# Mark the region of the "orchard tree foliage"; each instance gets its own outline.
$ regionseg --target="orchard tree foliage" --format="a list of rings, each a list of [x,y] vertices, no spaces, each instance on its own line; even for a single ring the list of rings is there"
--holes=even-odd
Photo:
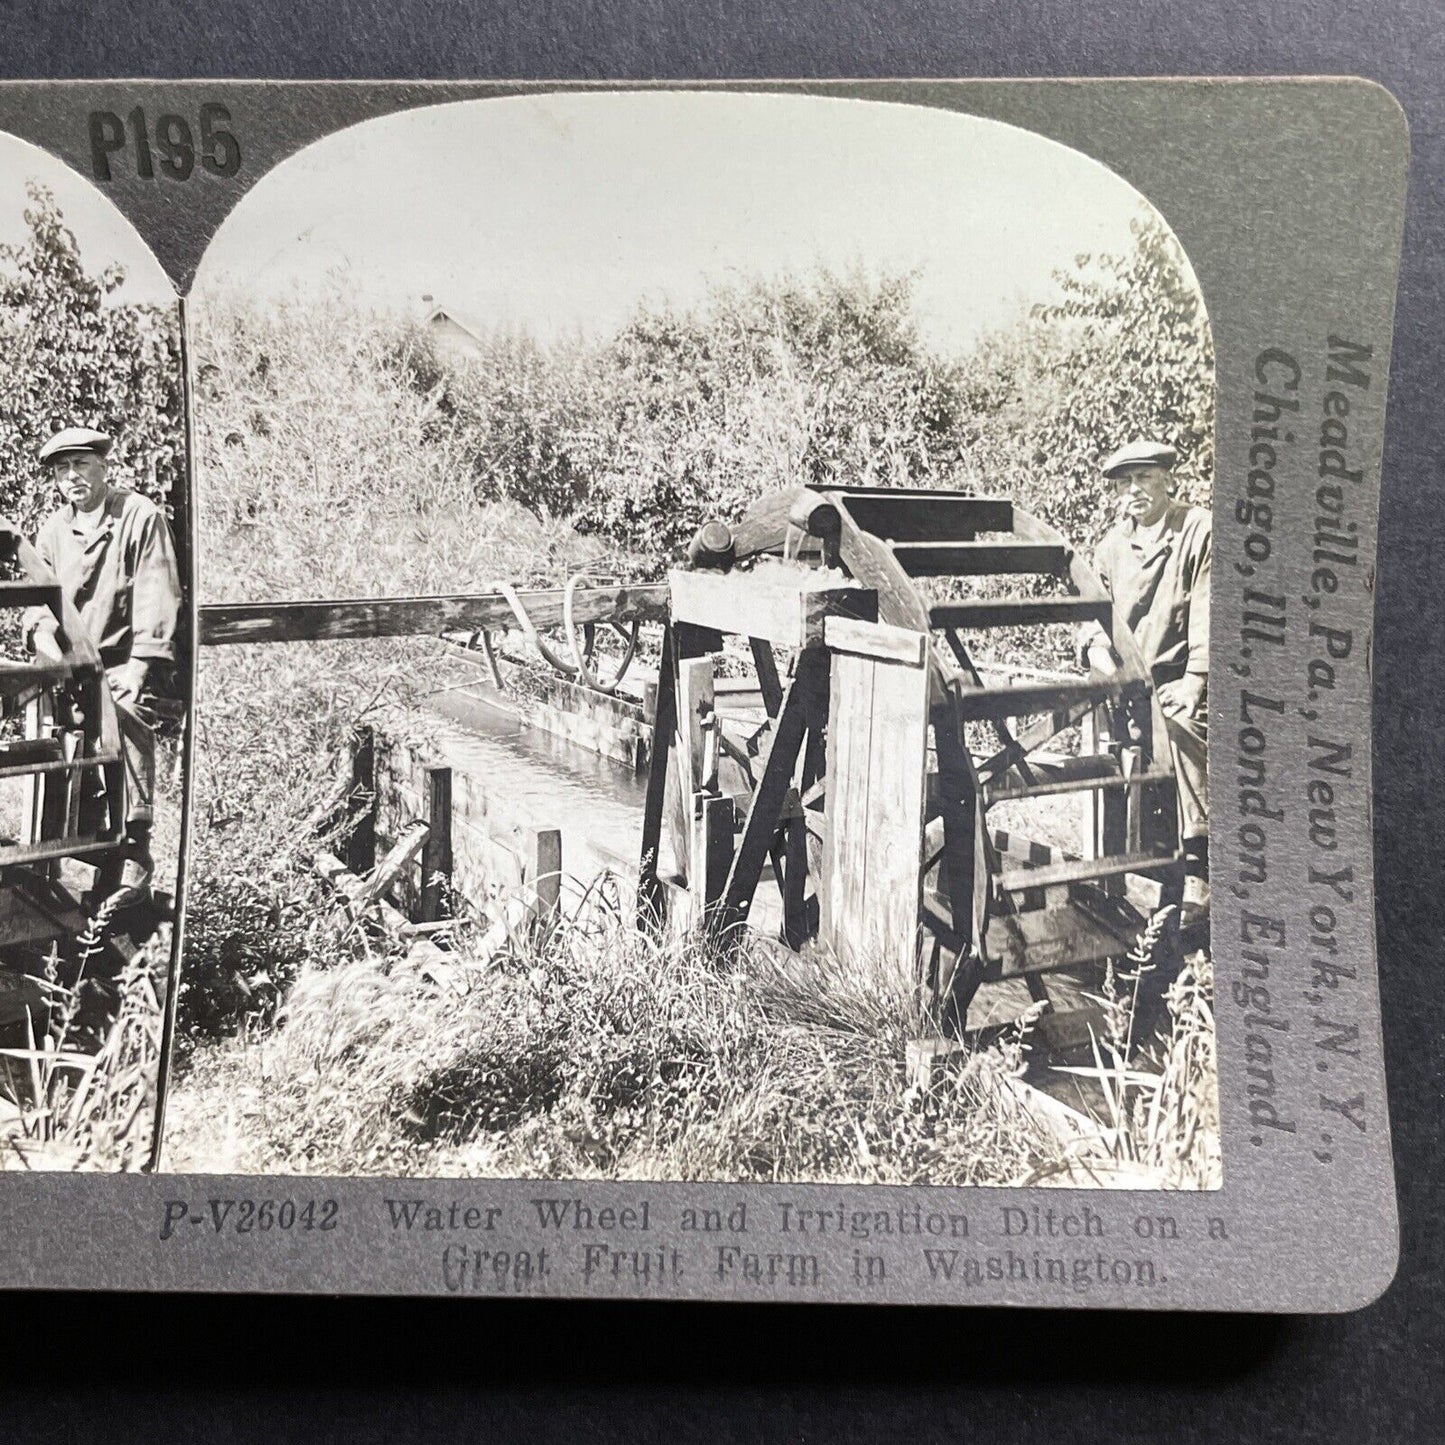
[[[30,535],[56,504],[55,490],[35,459],[39,448],[52,433],[71,425],[97,427],[115,437],[109,463],[111,479],[165,504],[184,479],[184,434],[178,318],[174,309],[123,303],[116,296],[126,277],[118,264],[88,269],[51,193],[32,183],[24,216],[28,234],[18,244],[0,245],[0,420],[0,514]]]
[[[572,540],[530,569],[540,575],[576,556],[577,544],[619,549],[637,577],[671,563],[703,520],[736,517],[760,493],[797,485],[934,486],[1009,497],[1091,549],[1116,514],[1099,463],[1134,437],[1158,438],[1178,448],[1181,495],[1208,504],[1213,466],[1214,364],[1208,321],[1186,260],[1167,229],[1150,214],[1135,221],[1132,245],[1120,255],[1081,256],[1057,274],[1053,298],[952,355],[929,344],[919,326],[915,275],[815,272],[715,286],[696,307],[643,306],[611,337],[544,342],[517,331],[482,334],[470,357],[442,356],[424,329],[363,314],[348,294],[261,310],[240,297],[207,308],[197,343],[204,523],[209,545],[236,546],[243,526],[267,534],[254,565],[290,576],[344,552],[348,574],[382,590],[420,591],[435,550],[450,551],[463,571],[496,552],[488,576],[515,562],[490,540],[498,502],[532,512],[539,536]]]
[[[1100,461],[1124,442],[1140,437],[1166,441],[1180,452],[1175,475],[1180,499],[1208,507],[1212,495],[1215,403],[1214,350],[1207,314],[1179,245],[1153,215],[1133,222],[1134,247],[1125,255],[1077,256],[1074,267],[1056,274],[1061,299],[1035,308],[1013,329],[987,337],[960,368],[967,422],[955,484],[969,490],[998,492],[1043,516],[1079,544],[1093,546],[1114,518],[1114,493],[1099,473]]]
[[[929,355],[918,335],[913,309],[913,278],[841,277],[825,272],[810,280],[788,279],[715,290],[702,313],[641,312],[607,348],[602,359],[611,399],[609,464],[585,514],[587,524],[628,542],[674,554],[707,517],[733,517],[760,493],[801,483],[821,487],[837,484],[910,485],[948,472],[954,455],[958,399],[950,369]]]
[[[1213,470],[1214,358],[1207,316],[1182,251],[1153,215],[1134,221],[1132,248],[1120,255],[1081,256],[1056,275],[1057,296],[955,357],[942,357],[920,338],[914,296],[916,277],[819,274],[716,287],[697,310],[641,309],[610,342],[591,350],[576,342],[546,350],[527,338],[493,338],[450,381],[441,365],[434,378],[448,398],[442,410],[472,456],[478,497],[506,497],[661,562],[675,556],[703,519],[735,516],[762,492],[799,484],[927,485],[1008,496],[1091,548],[1114,518],[1114,499],[1098,468],[1106,455],[1133,437],[1159,438],[1179,449],[1178,491],[1185,500],[1208,504]]]

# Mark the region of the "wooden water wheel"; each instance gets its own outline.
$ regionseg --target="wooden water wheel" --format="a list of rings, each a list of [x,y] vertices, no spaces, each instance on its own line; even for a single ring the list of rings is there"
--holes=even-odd
[[[1149,671],[1098,579],[1058,532],[1004,500],[944,491],[862,487],[782,492],[763,498],[735,525],[708,524],[690,550],[690,565],[674,573],[642,857],[642,908],[655,916],[678,887],[724,940],[749,918],[760,882],[770,872],[779,889],[782,934],[794,948],[818,934],[834,949],[915,969],[947,1029],[959,1031],[981,985],[1013,980],[1049,1006],[1045,1038],[1059,1049],[1088,1036],[1076,991],[1095,982],[1103,962],[1127,954],[1153,909],[1177,902],[1182,886],[1175,779]],[[1067,675],[984,661],[1007,628],[1038,640],[1041,627],[1101,625],[1121,663],[1113,674]],[[738,684],[715,676],[727,635],[746,640],[753,672],[751,712],[729,706]]]

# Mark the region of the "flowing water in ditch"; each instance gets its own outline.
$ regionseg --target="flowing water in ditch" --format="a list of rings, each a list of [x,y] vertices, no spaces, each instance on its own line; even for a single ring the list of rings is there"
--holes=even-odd
[[[492,689],[482,683],[433,698],[429,708],[455,725],[446,750],[454,766],[485,782],[488,794],[505,801],[507,814],[526,818],[534,827],[557,827],[563,831],[563,870],[585,884],[604,867],[630,875],[637,869],[647,777],[559,736],[526,725]]]
[[[604,868],[629,877],[636,873],[647,777],[565,738],[525,724],[507,701],[486,683],[479,684],[448,690],[431,700],[428,708],[451,724],[445,752],[453,766],[484,782],[488,794],[503,802],[508,816],[525,818],[531,826],[562,829],[564,871],[584,886]],[[969,1023],[978,1028],[1015,1017],[1031,1003],[1028,991],[1020,981],[984,985],[975,1000]],[[753,925],[775,927],[778,921],[773,889],[761,888]],[[1072,1103],[1078,1090],[1071,1086],[1064,1090]]]

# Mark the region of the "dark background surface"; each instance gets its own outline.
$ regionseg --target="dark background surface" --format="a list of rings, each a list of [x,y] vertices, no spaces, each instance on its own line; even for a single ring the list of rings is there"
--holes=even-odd
[[[1442,1289],[1442,856],[1445,660],[1439,562],[1445,552],[1442,332],[1445,328],[1445,8],[1436,0],[1384,0],[1377,4],[1080,0],[758,3],[484,3],[480,0],[215,0],[199,3],[1,3],[0,77],[485,78],[1361,74],[1388,85],[1411,119],[1413,160],[1384,469],[1376,649],[1376,849],[1380,960],[1403,1243],[1399,1277],[1382,1301],[1352,1316],[1308,1319],[851,1309],[5,1295],[0,1378],[0,1439],[19,1441],[437,1440],[1136,1441],[1445,1441],[1445,1293]]]

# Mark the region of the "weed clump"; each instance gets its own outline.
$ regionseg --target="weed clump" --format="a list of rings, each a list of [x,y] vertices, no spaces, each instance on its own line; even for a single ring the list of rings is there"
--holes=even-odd
[[[904,1066],[907,1039],[933,1030],[917,996],[817,949],[797,955],[752,938],[725,964],[693,938],[658,942],[616,916],[569,919],[471,969],[464,993],[432,982],[400,960],[365,954],[334,967],[305,966],[269,1037],[206,1053],[188,1087],[197,1105],[224,1092],[233,1120],[223,1167],[234,1169],[698,1180],[983,1184],[1064,1181],[1082,1156],[1103,1181],[1121,1147],[1138,1170],[1156,1170],[1160,1183],[1202,1184],[1215,1177],[1208,1112],[1198,1107],[1210,1059],[1195,1035],[1208,1026],[1207,983],[1191,973],[1169,993],[1175,1028],[1157,1110],[1143,1109],[1127,1146],[1107,1118],[1084,1141],[1060,1139],[1015,1086],[1029,1066],[1027,1021],[996,1046],[966,1055],[930,1082],[910,1084]],[[1183,1126],[1165,1159],[1164,1140],[1183,1109],[1195,1109],[1194,1127]],[[171,1142],[184,1152],[189,1129],[181,1119]]]

